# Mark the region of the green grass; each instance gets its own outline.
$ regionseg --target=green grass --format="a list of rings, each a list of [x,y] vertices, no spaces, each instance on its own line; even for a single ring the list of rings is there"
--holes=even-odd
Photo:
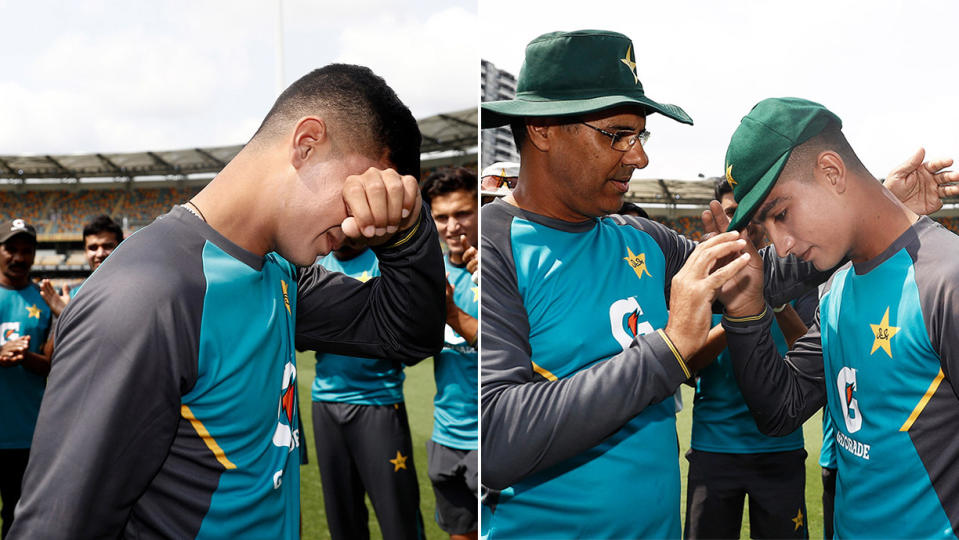
[[[808,454],[806,462],[806,485],[805,496],[807,511],[807,526],[810,538],[823,538],[823,516],[821,499],[822,493],[821,468],[818,463],[819,453],[822,440],[821,425],[821,412],[818,412],[804,424],[805,447]],[[682,481],[682,495],[681,510],[684,520],[685,516],[686,486],[688,465],[685,454],[689,449],[692,413],[692,407],[694,390],[690,387],[682,385],[684,408],[677,416],[677,427],[680,443],[680,466]],[[749,539],[748,504],[743,513],[743,526],[740,537]]]
[[[427,474],[426,441],[432,436],[433,420],[433,398],[435,391],[432,359],[428,359],[414,366],[406,368],[404,391],[413,444],[413,455],[420,491],[420,508],[427,538],[434,539],[449,538],[435,523],[435,497]],[[315,356],[311,353],[299,353],[297,359],[299,402],[305,433],[301,435],[301,444],[307,444],[311,462],[301,467],[301,505],[304,539],[330,539],[326,522],[321,483],[316,463],[311,414],[310,389],[314,376]],[[371,538],[383,538],[368,498],[367,505],[370,517],[369,523]]]

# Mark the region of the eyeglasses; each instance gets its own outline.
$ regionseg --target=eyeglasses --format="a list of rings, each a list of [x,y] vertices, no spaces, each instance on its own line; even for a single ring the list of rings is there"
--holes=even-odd
[[[638,133],[631,131],[620,131],[613,133],[581,121],[579,123],[588,127],[610,138],[611,140],[611,148],[621,152],[625,152],[629,150],[638,142],[645,146],[650,136],[650,132],[644,129]]]

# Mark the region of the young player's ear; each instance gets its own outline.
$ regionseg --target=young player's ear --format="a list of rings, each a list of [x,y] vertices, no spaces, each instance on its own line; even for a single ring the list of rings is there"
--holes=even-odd
[[[822,178],[822,180],[838,194],[844,193],[846,189],[846,167],[841,157],[836,153],[832,151],[824,151],[818,155],[815,169],[818,177]]]
[[[321,145],[328,141],[327,125],[323,119],[315,117],[307,117],[302,119],[297,123],[293,133],[290,158],[293,166],[298,169],[302,167],[305,163],[319,151]]]

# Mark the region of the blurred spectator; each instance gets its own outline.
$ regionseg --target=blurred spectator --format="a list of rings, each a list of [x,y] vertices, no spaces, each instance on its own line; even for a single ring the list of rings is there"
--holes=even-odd
[[[12,523],[14,510],[21,493],[21,486],[50,363],[52,340],[47,340],[51,321],[51,314],[40,294],[39,287],[29,279],[34,260],[37,242],[35,228],[20,218],[0,224],[0,445],[0,498],[2,502],[2,533],[0,537],[5,536]]]
[[[508,194],[515,188],[519,173],[519,164],[511,162],[497,162],[483,169],[481,176],[481,188],[482,204],[487,204],[497,197],[502,197]]]

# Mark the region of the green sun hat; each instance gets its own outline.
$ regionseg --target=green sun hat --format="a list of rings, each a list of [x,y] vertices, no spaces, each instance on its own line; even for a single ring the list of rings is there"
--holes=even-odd
[[[647,97],[636,72],[635,48],[628,37],[616,32],[596,30],[583,30],[572,32],[552,32],[539,36],[527,45],[525,59],[519,75],[515,99],[482,103],[481,128],[494,128],[508,124],[513,117],[558,117],[578,115],[630,104],[641,106],[647,113],[656,112],[683,123],[692,125],[693,121],[683,109],[675,105],[659,103]]]
[[[743,119],[730,140],[725,159],[725,176],[733,191],[738,207],[727,230],[742,230],[749,222],[772,188],[789,158],[793,149],[820,133],[828,126],[834,123],[841,127],[840,118],[820,104],[805,99],[788,97],[766,99],[756,104]]]

